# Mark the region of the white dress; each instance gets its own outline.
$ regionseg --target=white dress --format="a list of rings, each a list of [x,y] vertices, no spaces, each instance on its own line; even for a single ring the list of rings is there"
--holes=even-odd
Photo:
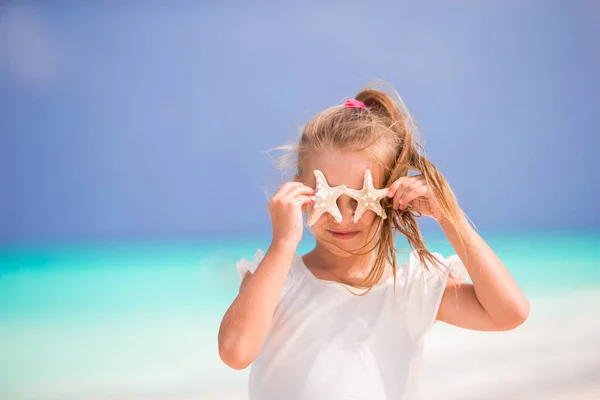
[[[397,399],[414,399],[418,397],[418,376],[422,355],[423,337],[434,323],[449,274],[454,278],[467,279],[466,270],[457,254],[445,259],[438,253],[432,253],[443,262],[442,273],[434,267],[428,272],[420,265],[416,252],[412,252],[407,263],[398,266],[396,294],[393,290],[393,277],[378,284],[365,296],[352,295],[342,284],[316,278],[305,265],[300,254],[294,257],[274,314],[271,328],[257,357],[251,365],[249,387],[249,400],[278,400]],[[247,271],[254,272],[263,258],[262,250],[258,250],[253,261],[242,259],[235,265],[241,280]]]

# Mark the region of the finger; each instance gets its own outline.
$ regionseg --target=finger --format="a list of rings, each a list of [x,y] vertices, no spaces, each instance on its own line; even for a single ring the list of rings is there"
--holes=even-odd
[[[407,183],[409,177],[402,177],[398,179],[388,188],[388,191],[387,196],[391,198],[392,197],[394,197],[403,184]]]
[[[398,191],[398,192],[394,198],[393,204],[396,209],[400,207],[401,204],[405,205],[409,202],[406,200],[406,196],[412,191],[423,187],[427,187],[425,181],[421,179],[414,179],[405,186],[402,192]]]
[[[313,202],[312,195],[314,195],[314,190],[311,188],[305,186],[303,187],[298,187],[291,190],[291,192],[277,199],[276,202],[284,205],[288,207],[303,207]]]
[[[286,195],[293,189],[298,187],[303,186],[303,184],[299,182],[285,182],[275,194],[273,197],[274,200],[277,200]]]
[[[399,208],[400,201],[406,196],[406,194],[413,190],[422,185],[418,180],[407,180],[404,184],[400,186],[394,197],[393,206],[395,209]]]
[[[296,196],[295,203],[300,206],[301,210],[304,211],[307,206],[313,203],[313,201],[311,197],[306,195],[301,195],[297,197]]]
[[[295,187],[290,190],[287,194],[282,197],[285,198],[293,198],[297,197],[301,195],[312,196],[315,194],[315,190],[307,186],[303,185],[297,187]]]
[[[306,207],[315,202],[310,196],[306,195],[301,195],[294,197],[286,197],[281,199],[280,202],[291,209],[300,208],[303,212]]]
[[[388,197],[392,197],[399,198],[403,196],[403,194],[415,188],[424,184],[424,180],[420,179],[422,176],[408,176],[400,178],[392,186],[398,183],[397,187],[391,187],[392,189],[391,194],[388,190]]]
[[[393,204],[394,208],[398,208],[398,205],[400,200],[405,194],[411,190],[412,182],[409,180],[407,180],[401,184],[395,194],[393,200]]]
[[[410,202],[419,197],[426,196],[428,192],[428,187],[425,185],[423,185],[406,193],[403,197],[399,202],[399,208],[404,209]]]

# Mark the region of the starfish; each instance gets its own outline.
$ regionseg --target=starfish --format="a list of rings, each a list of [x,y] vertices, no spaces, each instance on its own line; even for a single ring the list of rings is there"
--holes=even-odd
[[[372,210],[383,219],[388,218],[379,201],[387,196],[388,188],[380,189],[375,189],[373,185],[373,180],[370,169],[365,171],[363,188],[361,190],[349,189],[346,190],[346,194],[356,200],[358,203],[353,222],[356,223],[367,210]]]
[[[343,185],[334,187],[333,188],[329,186],[323,173],[319,170],[314,170],[314,174],[316,178],[316,186],[317,190],[315,196],[311,196],[315,202],[312,214],[308,223],[309,227],[316,223],[321,216],[326,212],[330,213],[338,224],[342,222],[342,216],[337,204],[337,199],[347,191],[347,187]]]

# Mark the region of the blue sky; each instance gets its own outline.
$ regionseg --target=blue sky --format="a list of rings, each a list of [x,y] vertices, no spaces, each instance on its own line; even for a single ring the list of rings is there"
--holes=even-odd
[[[597,152],[600,142],[596,120],[600,106],[600,6],[594,1],[563,2],[545,1],[380,2],[351,1],[337,2],[180,2],[81,3],[13,1],[0,6],[0,241],[243,235],[266,235],[270,230],[264,190],[275,188],[280,179],[265,150],[294,140],[303,124],[320,109],[342,102],[372,79],[381,77],[394,85],[421,126],[428,155],[447,178],[466,212],[481,230],[600,228]]]

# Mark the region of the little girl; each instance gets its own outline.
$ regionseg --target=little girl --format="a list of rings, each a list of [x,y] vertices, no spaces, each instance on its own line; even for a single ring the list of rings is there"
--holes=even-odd
[[[250,399],[318,400],[357,399],[416,399],[418,391],[417,382],[424,335],[437,320],[467,329],[493,331],[510,330],[521,324],[528,316],[529,304],[500,259],[471,226],[442,174],[424,155],[414,136],[415,125],[397,95],[373,89],[359,91],[354,99],[320,112],[305,126],[297,147],[297,171],[293,182],[286,182],[271,199],[268,207],[272,222],[272,241],[265,254],[258,250],[252,263],[242,259],[237,265],[241,280],[239,293],[222,320],[218,337],[220,358],[230,367],[243,370],[252,363],[249,386]],[[437,220],[457,254],[446,258],[426,250],[417,222],[422,215]],[[316,247],[306,255],[295,254],[303,232],[305,213],[316,240]],[[405,236],[412,250],[407,263],[398,266],[396,259],[396,231]]]

